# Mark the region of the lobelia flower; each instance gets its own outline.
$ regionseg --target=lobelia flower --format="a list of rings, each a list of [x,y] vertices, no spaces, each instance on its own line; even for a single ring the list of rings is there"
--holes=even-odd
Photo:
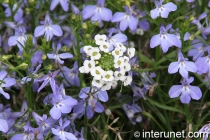
[[[110,21],[112,18],[112,11],[109,9],[104,7],[105,1],[106,0],[98,0],[97,3],[97,5],[91,5],[85,6],[85,7],[82,12],[82,16],[83,20],[85,20],[91,17],[91,20],[94,21],[99,21],[97,22],[106,21]]]
[[[192,56],[194,61],[198,59],[198,58],[203,56],[206,51],[208,51],[209,48],[210,50],[210,45],[204,45],[204,43],[197,39],[192,42],[193,46],[193,48],[192,49],[188,51],[188,56]]]
[[[8,40],[8,44],[9,46],[13,46],[17,45],[19,49],[20,52],[24,51],[23,50],[23,45],[25,48],[25,43],[27,39],[27,35],[25,35],[26,30],[24,29],[26,28],[19,28],[15,30],[15,36],[11,36]]]
[[[60,118],[62,114],[65,114],[70,113],[73,107],[73,106],[77,104],[77,100],[74,99],[70,96],[65,95],[65,92],[63,85],[61,85],[61,87],[56,89],[56,93],[55,95],[53,94],[50,102],[53,106],[54,107],[50,110],[50,114],[52,118],[57,120],[58,119]],[[64,93],[62,93],[63,91]]]
[[[206,124],[197,132],[202,136],[202,140],[208,140],[208,136],[210,133],[210,124],[208,124],[210,123]]]
[[[41,78],[37,79],[34,79],[34,83],[35,83],[39,82],[44,81],[37,91],[38,92],[39,92],[50,82],[51,87],[54,94],[56,93],[56,86],[55,79],[54,79],[60,71],[58,69],[57,71],[51,72],[50,71],[47,73],[50,73],[46,75]]]
[[[52,0],[50,7],[50,9],[51,11],[55,9],[55,8],[60,2],[62,9],[66,12],[67,12],[69,7],[69,0]]]
[[[60,51],[61,45],[62,44],[58,43],[56,48],[55,49],[55,44],[53,43],[52,47],[54,51],[52,54],[50,54],[48,53],[47,55],[49,59],[55,59],[59,64],[63,64],[65,62],[62,60],[61,59],[73,58],[73,55],[69,53],[64,53],[58,54],[59,49]]]
[[[70,85],[67,83],[69,82],[70,84],[76,86],[80,86],[80,80],[78,76],[79,72],[78,68],[78,64],[77,61],[75,61],[74,66],[72,69],[70,69],[65,66],[64,66],[61,68],[63,72],[64,73],[60,73],[60,76],[64,78],[64,81],[66,85]],[[67,82],[66,81],[67,79],[69,81]],[[65,79],[64,77],[65,75]]]
[[[174,85],[170,88],[169,93],[170,98],[175,98],[179,96],[181,94],[180,98],[181,102],[185,104],[189,104],[189,103],[191,99],[191,98],[197,100],[198,100],[202,97],[202,93],[199,87],[195,86],[191,86],[190,83],[192,83],[194,79],[195,78],[191,77],[188,79],[189,78],[184,78],[181,83],[183,84],[181,85]]]
[[[55,120],[51,118],[47,118],[47,114],[46,116],[44,113],[42,117],[37,114],[36,112],[32,112],[33,118],[34,118],[36,122],[39,127],[35,129],[38,131],[38,132],[45,136],[46,136],[51,129],[53,125],[55,122]]]
[[[30,122],[28,121],[26,125],[22,128],[24,128],[24,133],[20,134],[16,134],[10,139],[13,140],[31,140],[35,138],[34,133],[34,127],[33,129],[30,125]]]
[[[34,67],[39,64],[42,64],[43,63],[42,56],[44,54],[41,50],[37,50],[33,55],[31,59],[32,66]]]
[[[181,40],[178,39],[176,35],[172,34],[168,34],[167,31],[173,26],[170,24],[166,26],[166,28],[162,25],[161,24],[160,30],[160,34],[153,36],[150,41],[150,47],[153,48],[159,45],[160,45],[164,53],[166,53],[168,51],[169,47],[174,46],[179,47],[177,48],[181,48],[182,42],[181,44]]]
[[[177,6],[173,3],[171,2],[165,3],[167,4],[162,4],[164,0],[160,0],[160,2],[156,0],[154,1],[156,8],[156,9],[151,10],[150,13],[151,17],[154,19],[160,16],[163,18],[168,18],[168,14],[173,11],[176,11],[177,10]]]
[[[198,72],[196,73],[200,74],[204,74],[208,72],[210,72],[210,49],[208,49],[208,56],[200,57],[197,59],[195,63],[198,69]]]
[[[20,5],[17,4],[19,3],[15,3],[12,9],[12,10],[11,12],[10,6],[7,4],[3,3],[3,6],[6,7],[5,14],[6,17],[10,17],[12,14],[12,11],[15,11],[17,12],[14,14],[14,20],[17,22],[21,20],[23,16],[23,12],[24,14],[23,10],[22,10]]]
[[[123,12],[116,12],[113,16],[111,22],[120,22],[120,29],[121,31],[125,31],[127,28],[128,27],[133,31],[135,31],[137,29],[138,21],[132,14],[132,12],[126,5],[124,8],[126,12],[125,13]]]
[[[178,53],[178,60],[177,62],[173,62],[169,65],[168,70],[169,73],[171,74],[176,73],[179,69],[179,73],[183,76],[181,77],[187,78],[188,76],[188,71],[193,72],[197,72],[197,67],[194,62],[192,62],[188,61],[188,58],[184,58],[184,57],[181,52],[181,50],[179,50]]]
[[[59,126],[56,125],[55,128],[52,128],[52,133],[58,137],[61,139],[59,140],[77,140],[77,139],[72,133],[68,132],[67,133],[64,129],[68,126],[70,125],[70,121],[69,120],[65,120],[64,123],[61,117],[59,120]]]
[[[53,35],[58,36],[62,36],[63,34],[63,33],[59,25],[56,25],[52,24],[52,20],[50,18],[48,14],[46,14],[45,19],[45,21],[41,21],[40,23],[45,25],[37,26],[35,29],[34,33],[34,37],[38,37],[44,34],[46,39],[46,41],[48,41],[52,39]]]
[[[90,88],[91,87],[84,87],[86,88],[82,88],[79,94],[79,97],[82,99],[84,99],[80,104],[77,104],[74,109],[74,113],[78,114],[82,113],[84,114],[85,112],[88,119],[92,118],[94,114],[94,112],[102,113],[104,110],[104,109],[103,105],[99,102],[97,101],[99,100],[103,102],[107,102],[108,100],[108,95],[106,91],[99,90],[99,89],[94,87]],[[86,101],[84,102],[83,102],[84,100]]]
[[[6,99],[10,99],[10,95],[8,93],[4,92],[3,87],[6,87],[7,88],[12,86],[16,84],[16,80],[13,78],[7,78],[6,75],[7,77],[7,72],[5,70],[1,70],[0,73],[0,94],[2,94]]]
[[[207,17],[207,13],[206,12],[202,13],[198,18],[196,18],[191,22],[196,25],[197,25],[197,28],[202,31],[204,28],[202,24],[201,25],[200,20],[205,19],[203,18]]]

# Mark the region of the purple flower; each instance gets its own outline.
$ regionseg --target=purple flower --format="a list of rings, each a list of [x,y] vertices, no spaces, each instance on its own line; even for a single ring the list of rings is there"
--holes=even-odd
[[[60,3],[63,9],[63,10],[67,12],[69,7],[68,8],[69,4],[69,0],[52,0],[50,7],[50,9],[51,11],[55,9],[56,6]]]
[[[6,120],[2,119],[0,119],[0,131],[4,132],[5,134],[8,130],[8,124]],[[1,117],[1,116],[0,115],[0,117]]]
[[[77,100],[74,99],[70,96],[64,95],[65,93],[60,92],[65,90],[64,89],[62,85],[61,84],[60,90],[57,86],[57,91],[55,95],[52,96],[51,103],[53,106],[54,107],[50,110],[50,114],[54,120],[55,118],[56,120],[60,118],[62,113],[65,114],[70,113],[73,107],[73,106],[77,104]]]
[[[60,73],[60,76],[64,78],[64,82],[67,84],[65,85],[69,85],[68,82],[71,83],[69,84],[76,86],[80,86],[80,80],[78,76],[79,73],[78,66],[77,60],[74,64],[74,67],[71,69],[70,69],[65,66],[62,67],[62,69],[63,73]],[[66,81],[67,79],[69,81],[67,82]],[[64,77],[65,75],[65,79]]]
[[[35,138],[34,133],[34,128],[31,127],[29,121],[28,121],[26,125],[22,128],[24,128],[24,133],[20,134],[16,134],[10,139],[13,140],[30,140]]]
[[[171,98],[175,98],[179,96],[181,93],[180,99],[182,103],[187,104],[190,102],[191,98],[197,100],[198,100],[202,97],[202,93],[199,87],[195,86],[191,86],[190,83],[192,83],[194,79],[193,77],[188,78],[190,79],[186,78],[181,81],[182,85],[175,85],[171,87],[169,91],[169,95]]]
[[[156,9],[151,10],[150,13],[151,17],[154,19],[160,16],[163,18],[167,18],[169,13],[172,11],[176,11],[177,10],[177,6],[173,3],[171,2],[167,2],[169,3],[162,5],[164,4],[162,4],[164,0],[160,0],[160,2],[156,0],[153,2],[155,3]]]
[[[74,113],[78,114],[82,113],[83,114],[86,112],[86,115],[89,119],[93,117],[94,113],[95,112],[96,112],[100,113],[104,111],[104,109],[103,105],[99,102],[97,101],[99,100],[103,102],[107,102],[108,100],[108,95],[106,91],[103,91],[96,88],[84,87],[86,88],[82,88],[79,94],[79,97],[83,99],[85,99],[76,105],[74,109]],[[85,102],[83,101],[87,101],[87,103]],[[86,111],[85,110],[86,108]]]
[[[51,87],[54,94],[56,93],[56,88],[55,79],[54,79],[60,71],[58,70],[56,71],[53,72],[53,73],[49,71],[49,74],[44,76],[43,77],[39,79],[35,79],[34,82],[35,83],[39,82],[44,81],[40,87],[39,86],[38,92],[39,92],[50,82]]]
[[[91,17],[92,22],[93,21],[96,21],[101,22],[102,20],[105,21],[110,21],[112,18],[112,11],[109,9],[104,7],[105,0],[98,0],[97,3],[97,5],[91,5],[85,6],[85,7],[82,12],[83,21],[84,20],[85,20]]]
[[[33,55],[31,59],[32,65],[33,67],[37,65],[42,63],[43,62],[42,58],[43,52],[41,50],[37,50],[39,51],[36,51]]]
[[[21,20],[23,16],[23,11],[20,6],[20,4],[19,6],[17,2],[16,5],[15,3],[12,9],[12,10],[11,12],[11,10],[8,4],[3,4],[4,7],[6,7],[5,14],[6,17],[10,17],[12,14],[12,11],[13,11],[17,11],[16,12],[14,16],[14,20],[17,22]]]
[[[198,26],[196,27],[200,30],[203,30],[204,28],[202,24],[201,25],[200,20],[205,19],[203,18],[207,17],[207,13],[205,12],[203,13],[199,16],[199,17],[194,19],[192,22],[194,24]]]
[[[210,133],[210,124],[209,123],[205,125],[197,132],[202,136],[202,140],[208,140],[208,136]]]
[[[64,123],[61,117],[59,120],[59,126],[55,126],[55,128],[52,128],[52,133],[60,138],[60,140],[77,140],[77,139],[72,133],[68,132],[67,133],[64,129],[68,126],[70,125],[70,121],[68,120],[67,119]]]
[[[6,99],[10,99],[10,95],[8,93],[4,92],[3,87],[7,87],[5,88],[11,87],[11,86],[16,84],[16,80],[13,78],[7,78],[6,75],[7,77],[7,72],[5,70],[1,70],[3,71],[0,71],[0,94],[2,94]]]
[[[196,73],[201,74],[203,74],[209,72],[210,72],[210,49],[208,49],[208,56],[203,57],[199,57],[196,61],[195,63],[198,69],[198,72]]]
[[[43,134],[44,136],[47,135],[47,134],[51,129],[55,121],[56,120],[54,120],[51,118],[47,118],[47,114],[46,116],[44,113],[42,117],[37,114],[38,113],[32,112],[33,117],[35,120],[38,126],[40,126],[35,130],[38,130],[38,132]]]
[[[193,45],[193,49],[189,50],[188,55],[189,56],[193,56],[193,59],[194,61],[198,59],[198,58],[203,56],[204,55],[204,51],[205,53],[209,48],[210,50],[210,46],[209,45],[205,46],[204,43],[203,43],[200,41],[196,39],[196,41],[195,39],[192,43]]]
[[[54,60],[58,61],[59,64],[63,64],[65,62],[62,60],[61,59],[73,58],[73,55],[69,53],[66,53],[58,54],[59,49],[60,51],[61,45],[60,43],[57,44],[57,48],[54,47],[54,43],[53,42],[53,46],[52,46],[54,50],[54,53],[50,54],[48,53],[47,55],[49,59],[56,59]]]
[[[170,74],[175,73],[179,70],[179,73],[185,78],[189,77],[188,76],[188,71],[193,72],[197,72],[197,67],[194,62],[187,61],[189,60],[183,56],[180,50],[178,52],[178,61],[176,62],[172,62],[169,66],[168,71]]]
[[[34,36],[37,37],[41,36],[41,35],[45,34],[46,41],[48,41],[52,39],[53,35],[58,36],[62,36],[63,34],[63,33],[59,25],[54,25],[52,24],[52,20],[50,18],[48,14],[46,14],[45,19],[45,21],[42,21],[39,23],[43,24],[45,24],[37,27],[36,28],[34,32]]]
[[[170,24],[166,26],[166,28],[162,25],[161,24],[160,30],[160,34],[153,36],[150,41],[150,47],[153,48],[159,45],[160,45],[164,53],[168,51],[169,47],[174,46],[178,46],[176,47],[181,48],[181,44],[182,44],[180,40],[178,39],[176,35],[172,34],[168,34],[167,31],[173,26]]]
[[[191,39],[190,38],[190,33],[186,32],[184,36],[184,41]]]
[[[138,21],[136,18],[137,17],[132,16],[132,12],[126,5],[125,7],[125,11],[127,12],[123,13],[125,12],[116,12],[113,16],[111,21],[114,22],[120,22],[120,29],[121,31],[125,31],[127,28],[128,27],[133,31],[135,31],[137,29]]]
[[[19,28],[15,30],[15,36],[11,36],[8,40],[8,44],[9,46],[13,46],[17,45],[19,49],[20,53],[21,52],[23,51],[23,47],[21,46],[25,46],[25,43],[27,39],[27,35],[25,35],[25,31],[26,32],[24,28]]]

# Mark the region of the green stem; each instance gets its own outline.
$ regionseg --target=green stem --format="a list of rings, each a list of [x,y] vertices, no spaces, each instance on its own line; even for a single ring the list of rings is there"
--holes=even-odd
[[[85,114],[84,116],[84,125],[85,123],[84,128],[84,139],[86,140],[88,136],[88,132],[87,134],[88,131],[88,127],[87,129],[88,125],[88,121],[86,116]],[[86,115],[86,106],[85,108],[85,113]]]

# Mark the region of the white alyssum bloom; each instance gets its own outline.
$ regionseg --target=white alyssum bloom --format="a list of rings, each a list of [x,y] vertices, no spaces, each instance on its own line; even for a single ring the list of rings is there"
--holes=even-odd
[[[125,79],[123,80],[124,86],[130,85],[132,81],[132,77],[130,76],[125,76]]]
[[[117,81],[115,80],[113,80],[111,86],[112,89],[115,89],[117,86]]]
[[[109,90],[111,89],[112,83],[113,82],[104,82],[101,88],[102,91]]]
[[[110,44],[107,42],[103,42],[99,47],[101,51],[102,51],[106,53],[108,53],[110,48]]]
[[[123,52],[119,49],[121,48],[116,48],[112,51],[112,55],[116,58],[118,58],[123,55]]]
[[[114,61],[114,67],[117,68],[125,66],[124,65],[124,61],[123,57],[119,57],[121,58],[115,58]]]
[[[101,58],[101,56],[99,48],[95,47],[93,47],[90,51],[90,56],[92,60],[97,60]]]
[[[116,48],[118,48],[124,53],[126,51],[126,47],[120,42],[117,42],[116,44]]]
[[[101,35],[97,34],[94,38],[95,39],[95,43],[98,45],[100,45],[104,42],[105,42],[107,37],[105,36],[107,35]]]
[[[114,74],[115,80],[119,80],[123,81],[125,78],[125,71],[115,71]]]
[[[109,70],[108,71],[104,71],[104,73],[102,77],[104,78],[101,78],[105,81],[110,81],[114,80],[113,73],[113,71]]]
[[[104,82],[101,78],[100,80],[93,78],[92,85],[97,87],[100,88],[104,85],[105,81]]]
[[[122,71],[126,71],[126,72],[131,70],[131,65],[128,63],[124,63],[124,65],[120,67],[121,72]]]
[[[93,47],[89,45],[88,46],[84,46],[84,48],[83,48],[86,54],[90,56],[90,52],[92,52],[89,50],[93,49]]]
[[[127,51],[127,53],[130,59],[135,55],[135,48],[128,48]]]
[[[91,60],[85,60],[83,64],[84,66],[84,68],[86,72],[87,73],[91,71],[91,69],[95,68],[95,61]]]
[[[129,63],[129,58],[127,56],[123,56],[124,62],[125,63]]]
[[[103,77],[101,76],[104,75],[104,71],[100,66],[96,66],[96,67],[91,69],[91,75],[94,76],[95,79],[99,80]]]

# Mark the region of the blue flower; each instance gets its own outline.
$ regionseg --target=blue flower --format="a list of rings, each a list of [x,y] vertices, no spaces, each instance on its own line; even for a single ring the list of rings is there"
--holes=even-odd
[[[175,98],[179,96],[181,94],[180,98],[181,102],[185,104],[189,104],[189,103],[191,99],[191,98],[197,100],[198,100],[202,97],[202,93],[199,87],[195,86],[191,86],[190,83],[192,83],[194,79],[193,77],[188,78],[190,79],[186,78],[181,81],[182,85],[175,85],[171,87],[169,91],[169,95],[171,98]]]
[[[63,34],[63,33],[59,25],[54,25],[52,24],[52,20],[50,18],[48,14],[46,14],[45,19],[45,21],[41,21],[40,23],[45,25],[37,26],[34,32],[34,37],[38,37],[44,34],[45,34],[46,41],[48,41],[52,39],[53,35],[58,36],[62,36]]]
[[[166,53],[168,51],[169,47],[176,46],[179,48],[181,48],[182,43],[181,42],[177,37],[176,35],[172,34],[168,34],[167,31],[173,26],[170,24],[166,26],[166,28],[162,25],[161,24],[160,30],[160,34],[153,36],[150,41],[150,47],[153,48],[159,45],[160,45],[164,53]]]

